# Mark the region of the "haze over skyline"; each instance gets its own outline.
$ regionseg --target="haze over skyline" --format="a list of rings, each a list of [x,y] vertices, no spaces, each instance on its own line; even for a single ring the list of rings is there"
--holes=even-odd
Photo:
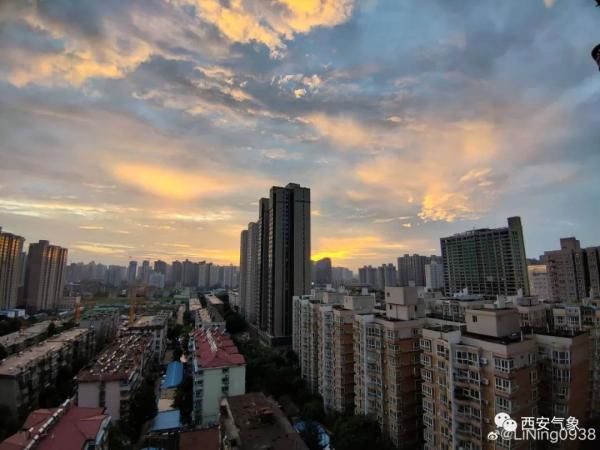
[[[598,39],[597,17],[587,1],[543,0],[474,2],[370,0],[274,0],[269,7],[260,0],[220,2],[215,0],[6,1],[0,6],[0,227],[34,242],[42,238],[69,248],[69,260],[125,264],[130,256],[135,259],[190,259],[239,264],[239,233],[258,214],[257,198],[268,196],[269,187],[294,182],[311,188],[313,260],[330,255],[335,265],[351,267],[388,262],[405,253],[439,254],[439,238],[472,228],[505,226],[507,216],[522,216],[528,257],[559,247],[559,237],[576,236],[585,245],[596,245],[600,198],[600,79],[588,53]]]

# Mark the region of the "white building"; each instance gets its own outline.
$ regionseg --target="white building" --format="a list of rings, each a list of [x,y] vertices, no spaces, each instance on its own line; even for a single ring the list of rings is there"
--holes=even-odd
[[[205,425],[216,424],[219,419],[219,407],[221,399],[225,397],[245,394],[245,375],[246,363],[244,358],[239,352],[232,340],[226,333],[224,327],[202,327],[194,332],[193,337],[190,341],[190,349],[194,357],[192,362],[193,376],[193,419],[196,424]]]
[[[438,290],[443,289],[444,285],[444,271],[443,264],[436,261],[431,261],[430,263],[425,265],[425,286],[429,289],[434,290]]]

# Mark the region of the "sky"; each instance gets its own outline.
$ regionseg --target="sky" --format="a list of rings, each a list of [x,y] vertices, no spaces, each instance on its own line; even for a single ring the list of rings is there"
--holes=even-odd
[[[393,0],[1,0],[0,13],[0,227],[32,241],[46,239],[69,248],[69,260],[125,264],[129,258],[212,260],[217,263],[239,263],[239,232],[258,217],[258,198],[267,197],[271,186],[296,182],[311,188],[313,258],[331,256],[335,265],[352,267],[393,262],[404,253],[439,254],[439,237],[474,228],[505,226],[507,216],[522,216],[528,257],[558,247],[560,237],[577,236],[584,245],[600,245],[600,75],[589,53],[600,40],[600,12],[591,0],[505,0],[501,1]]]

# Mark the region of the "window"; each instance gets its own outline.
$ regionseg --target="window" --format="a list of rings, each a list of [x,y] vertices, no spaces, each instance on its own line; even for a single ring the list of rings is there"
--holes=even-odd
[[[507,399],[502,397],[496,396],[495,399],[495,404],[496,412],[501,412],[503,411],[509,413],[511,412],[511,401]]]
[[[477,322],[477,317],[478,316],[474,315],[472,317],[472,322]]]
[[[506,392],[511,392],[512,388],[512,384],[511,381],[503,378],[496,377],[495,380],[495,387],[497,391]]]
[[[538,380],[538,376],[537,371],[534,370],[530,372],[530,382],[532,385],[536,384]]]
[[[422,369],[421,372],[422,377],[424,381],[429,382],[433,381],[432,380],[432,373],[431,371],[426,369]]]
[[[420,345],[422,349],[430,351],[431,349],[431,340],[425,339],[421,339],[420,341]]]
[[[514,367],[514,362],[512,359],[494,358],[496,371],[497,370],[503,372],[510,372]]]
[[[558,364],[570,364],[570,353],[567,351],[558,351],[554,350],[552,353],[552,357],[553,363]]]

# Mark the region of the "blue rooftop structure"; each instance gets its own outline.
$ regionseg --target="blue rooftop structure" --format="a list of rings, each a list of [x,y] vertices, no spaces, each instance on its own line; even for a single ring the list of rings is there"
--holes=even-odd
[[[317,429],[320,439],[319,443],[324,450],[329,449],[330,441],[330,436],[320,423],[316,422],[313,422]],[[300,434],[304,430],[306,426],[306,422],[302,421],[294,423],[294,427]]]
[[[153,432],[159,432],[177,429],[181,427],[180,416],[180,410],[170,410],[168,411],[159,412],[155,418],[151,430]]]
[[[183,365],[180,361],[175,361],[168,364],[165,378],[162,382],[160,388],[165,389],[175,388],[181,384],[183,377]]]

